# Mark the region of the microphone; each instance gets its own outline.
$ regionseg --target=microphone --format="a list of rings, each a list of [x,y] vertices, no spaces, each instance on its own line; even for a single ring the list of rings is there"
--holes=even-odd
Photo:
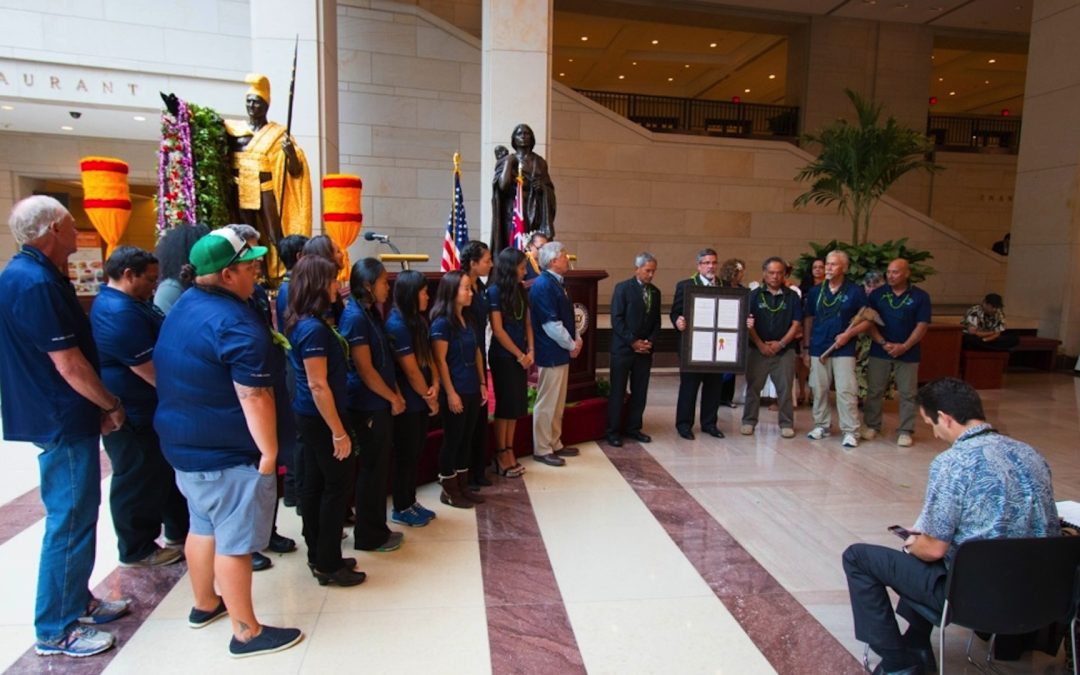
[[[374,232],[370,231],[366,231],[363,236],[365,240],[370,241],[378,241],[384,243],[388,243],[391,238],[387,235]]]

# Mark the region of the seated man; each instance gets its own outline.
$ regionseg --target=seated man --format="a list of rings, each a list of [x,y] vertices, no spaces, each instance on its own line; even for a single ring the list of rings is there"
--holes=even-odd
[[[963,331],[963,349],[974,350],[1008,351],[1017,345],[1018,337],[1014,335],[1003,335],[1006,328],[1002,297],[994,292],[985,296],[982,303],[972,306],[966,311],[962,321]]]
[[[883,658],[873,675],[895,674],[916,675],[935,666],[929,636],[934,625],[912,608],[911,602],[929,608],[939,614],[944,606],[948,568],[958,547],[966,540],[1060,536],[1060,528],[1053,492],[1050,469],[1045,459],[1032,447],[1000,434],[986,422],[979,394],[968,384],[956,378],[943,378],[921,387],[916,398],[922,420],[931,427],[935,436],[953,444],[931,462],[923,509],[901,550],[861,543],[850,546],[842,556],[853,610],[856,639],[865,642]],[[907,632],[900,635],[886,588],[891,588],[901,597],[895,612],[910,622]]]

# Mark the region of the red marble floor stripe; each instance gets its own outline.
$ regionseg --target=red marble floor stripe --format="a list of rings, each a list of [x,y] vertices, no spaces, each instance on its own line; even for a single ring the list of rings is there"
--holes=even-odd
[[[639,444],[627,441],[621,449],[602,444],[601,448],[695,568],[777,672],[782,675],[812,673],[848,674],[853,675],[865,672],[856,659],[759,563]]]
[[[41,501],[40,488],[36,487],[0,506],[0,545],[2,545],[38,521],[45,517],[45,509]],[[102,479],[111,475],[111,466],[105,453],[101,452],[100,457]]]
[[[492,673],[534,673],[546,675],[553,673],[586,673],[583,662],[524,482],[519,479],[496,479],[495,485],[482,491],[487,503],[477,506],[477,519],[492,667]]]
[[[61,672],[65,675],[97,675],[103,671],[187,571],[186,561],[164,567],[140,569],[130,568],[117,568],[92,590],[96,597],[112,599],[123,597],[133,599],[133,606],[130,614],[112,623],[97,627],[115,634],[117,647],[96,656],[76,659],[63,656],[43,657],[36,655],[32,646],[7,670],[7,674],[33,674],[45,672]]]

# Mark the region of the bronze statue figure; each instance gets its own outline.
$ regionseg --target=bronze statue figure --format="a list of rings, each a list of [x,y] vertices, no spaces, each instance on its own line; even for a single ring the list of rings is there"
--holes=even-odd
[[[522,179],[524,232],[538,231],[544,233],[552,241],[555,237],[556,196],[554,186],[549,174],[547,164],[543,157],[533,152],[535,145],[535,135],[527,124],[519,124],[514,130],[512,136],[513,153],[508,153],[502,145],[495,148],[496,162],[493,180],[492,206],[493,212],[491,249],[496,252],[512,245],[514,204],[519,171]]]

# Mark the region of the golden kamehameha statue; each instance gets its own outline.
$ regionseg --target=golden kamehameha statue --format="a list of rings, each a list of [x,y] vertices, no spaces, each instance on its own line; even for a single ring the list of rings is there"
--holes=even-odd
[[[230,216],[233,222],[249,224],[259,231],[263,241],[275,244],[281,237],[293,234],[311,235],[312,223],[310,171],[303,152],[289,135],[285,127],[266,118],[271,99],[269,80],[265,75],[251,74],[244,79],[250,86],[246,95],[247,122],[226,121],[232,169],[236,190],[230,192]]]

